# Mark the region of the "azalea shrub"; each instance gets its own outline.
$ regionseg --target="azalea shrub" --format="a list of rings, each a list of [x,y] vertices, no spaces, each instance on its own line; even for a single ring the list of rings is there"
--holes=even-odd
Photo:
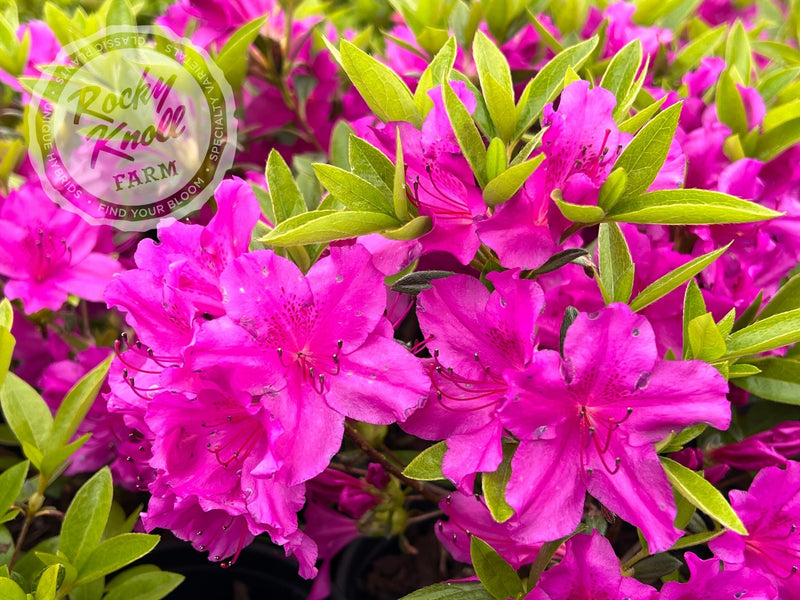
[[[258,536],[281,548],[319,600],[329,597],[336,554],[361,537],[389,537],[413,553],[408,531],[431,528],[451,569],[405,599],[800,599],[800,141],[800,5],[797,1],[399,0],[388,2],[288,0],[47,2],[0,3],[0,227],[2,418],[0,432],[0,598],[11,600],[158,600],[178,589],[183,577],[146,562],[165,530],[222,567],[230,567]],[[234,91],[238,129],[234,162],[206,207],[184,219],[162,218],[154,231],[128,232],[90,222],[52,202],[30,158],[34,82],[69,61],[61,49],[110,25],[168,29],[209,53]]]

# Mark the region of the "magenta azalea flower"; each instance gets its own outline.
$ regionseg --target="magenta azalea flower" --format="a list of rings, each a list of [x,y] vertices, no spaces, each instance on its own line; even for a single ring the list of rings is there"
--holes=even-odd
[[[28,315],[43,309],[58,310],[70,294],[92,301],[103,300],[103,290],[114,275],[123,269],[118,261],[106,255],[94,251],[102,228],[91,225],[78,215],[62,209],[47,197],[37,183],[28,182],[18,189],[11,191],[0,207],[0,228],[3,232],[0,242],[0,274],[9,277],[3,292],[10,299],[21,299]]]
[[[724,564],[726,569],[737,572],[741,569],[748,568],[763,574],[779,589],[781,600],[800,600],[800,573],[800,529],[800,462],[789,461],[784,469],[773,467],[762,469],[756,476],[748,491],[733,490],[729,493],[731,504],[750,535],[744,536],[732,531],[727,531],[717,538],[709,542],[709,547]]]
[[[733,572],[722,570],[720,562],[716,559],[702,560],[692,553],[686,553],[684,557],[689,568],[690,576],[687,583],[669,582],[665,583],[658,596],[658,600],[719,600],[723,599],[772,600],[784,600],[790,597],[778,596],[775,589],[765,577],[750,569],[744,569]]]
[[[516,273],[491,273],[488,277],[496,289],[491,294],[479,280],[465,275],[456,275],[433,283],[433,289],[421,291],[418,300],[417,313],[427,345],[434,357],[429,367],[433,388],[424,407],[417,411],[403,426],[405,430],[426,439],[447,439],[448,449],[443,460],[443,474],[455,482],[462,491],[471,492],[476,471],[493,472],[502,460],[502,441],[503,429],[496,412],[506,397],[507,387],[503,374],[509,371],[523,371],[530,363],[533,355],[536,318],[543,305],[543,296],[538,284],[529,280],[519,280]]]
[[[709,456],[716,462],[721,463],[744,470],[759,470],[767,467],[780,466],[786,466],[788,458],[792,458],[800,455],[800,422],[787,421],[779,424],[768,430],[760,432],[746,438],[740,442],[720,447],[709,452]]]
[[[556,566],[544,572],[536,588],[526,596],[526,600],[590,600],[650,600],[656,593],[655,589],[621,573],[621,567],[609,541],[595,530],[591,535],[576,535],[567,542],[565,558]]]
[[[510,384],[509,398],[500,411],[501,422],[521,441],[512,462],[512,472],[507,491],[507,501],[517,511],[528,516],[519,538],[526,542],[557,539],[572,532],[581,519],[586,491],[643,532],[653,552],[664,551],[681,535],[673,526],[676,510],[672,491],[652,445],[672,432],[700,422],[725,430],[730,422],[730,407],[725,397],[728,385],[714,368],[700,361],[677,362],[658,359],[653,330],[645,318],[631,312],[627,305],[615,304],[597,313],[579,315],[566,334],[563,359],[556,351],[538,351],[526,372],[510,371],[505,375]]]

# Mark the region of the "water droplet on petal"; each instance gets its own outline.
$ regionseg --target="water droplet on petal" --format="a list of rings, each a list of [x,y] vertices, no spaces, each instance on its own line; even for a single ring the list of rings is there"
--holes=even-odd
[[[592,313],[587,313],[587,318],[591,320],[594,320],[598,318],[599,316],[599,312],[590,312]]]
[[[340,274],[335,276],[335,280],[338,284],[339,283],[343,282],[344,277]]]
[[[640,332],[638,328],[634,328],[631,333],[632,333],[632,336],[637,337],[640,335]]]
[[[651,372],[642,372],[639,376],[635,384],[634,388],[637,390],[643,389],[647,387],[651,376]]]
[[[548,428],[547,425],[542,425],[535,430],[534,433],[536,437],[540,437],[546,432]]]

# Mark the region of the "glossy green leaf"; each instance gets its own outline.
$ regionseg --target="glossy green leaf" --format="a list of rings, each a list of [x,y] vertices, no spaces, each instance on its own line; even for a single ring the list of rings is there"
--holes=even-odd
[[[269,155],[265,171],[265,176],[269,191],[274,219],[273,223],[276,225],[294,216],[305,213],[307,209],[305,201],[298,187],[291,170],[281,155],[273,148]]]
[[[48,445],[46,450],[54,450],[70,441],[91,406],[94,402],[105,379],[111,362],[112,354],[106,359],[81,378],[69,391],[59,407],[54,419],[52,430]]]
[[[84,484],[78,491],[66,512],[62,527],[59,546],[59,550],[80,570],[87,559],[95,550],[99,543],[108,518],[112,500],[113,490],[111,473],[108,467],[103,467]]]
[[[41,459],[39,468],[43,475],[49,479],[51,478],[61,470],[66,468],[65,462],[92,437],[90,433],[86,433],[71,443],[57,446],[43,454]]]
[[[774,158],[786,150],[800,142],[800,117],[787,121],[759,136],[756,146],[755,158],[766,162]]]
[[[767,304],[758,316],[758,320],[767,318],[783,312],[788,312],[793,310],[800,309],[800,274],[796,274],[780,287],[775,295]]]
[[[485,78],[482,84],[483,95],[486,103],[489,114],[500,138],[506,143],[510,143],[514,138],[516,124],[515,113],[515,106],[513,93],[506,90],[489,74]]]
[[[545,105],[553,100],[561,90],[566,72],[570,67],[577,70],[583,65],[598,44],[599,38],[595,36],[588,40],[566,49],[551,59],[526,86],[519,100],[517,107],[517,120],[516,137],[519,137],[528,130],[539,116]]]
[[[422,126],[422,119],[410,91],[407,86],[393,70],[381,63],[346,40],[341,40],[339,49],[343,68],[354,85],[375,115],[385,122],[394,121],[408,121],[418,128]]]
[[[323,164],[313,164],[314,171],[321,184],[340,202],[346,207],[354,211],[362,211],[380,213],[391,216],[394,214],[393,204],[390,199],[374,185],[355,174],[331,165]]]
[[[728,351],[726,356],[731,357],[745,356],[779,348],[800,341],[800,308],[790,311],[777,314],[758,321],[730,335],[727,341]]]
[[[493,596],[478,582],[464,582],[462,583],[442,583],[431,585],[416,591],[400,599],[401,600],[493,600]]]
[[[714,321],[713,317],[710,313],[706,313],[691,320],[688,325],[688,336],[693,358],[710,362],[724,355],[726,351],[725,339]]]
[[[640,310],[661,298],[693,277],[713,262],[726,251],[729,245],[698,257],[673,270],[661,277],[641,291],[631,303],[631,309],[635,311]]]
[[[734,68],[742,79],[744,85],[749,86],[750,82],[752,67],[752,54],[749,37],[743,26],[741,21],[737,20],[731,30],[728,37],[726,47],[725,58],[726,65],[730,68]]]
[[[490,206],[494,206],[511,198],[524,184],[541,163],[544,159],[544,155],[540,154],[534,158],[506,169],[496,177],[489,181],[483,191],[483,198],[486,204]]]
[[[4,600],[26,600],[26,594],[13,580],[6,578],[0,578],[0,597]]]
[[[283,222],[265,236],[261,237],[259,241],[275,246],[294,246],[327,242],[396,229],[403,225],[400,221],[389,215],[382,213],[362,211],[318,210],[293,217]]]
[[[622,197],[627,185],[627,174],[623,169],[617,168],[612,171],[606,180],[600,187],[598,198],[598,206],[605,211],[610,211]]]
[[[514,515],[514,509],[506,502],[505,493],[511,474],[511,464],[517,443],[503,443],[503,460],[496,471],[482,474],[482,489],[486,503],[494,520],[499,523],[505,522]]]
[[[11,428],[18,440],[39,449],[46,449],[53,425],[53,420],[50,410],[45,402],[33,388],[20,378],[9,372],[0,391],[0,402],[5,420]]]
[[[490,116],[501,138],[507,143],[511,141],[516,127],[514,95],[510,69],[508,63],[503,54],[491,40],[482,31],[477,31],[473,46],[473,53],[481,86]]]
[[[737,363],[729,366],[729,379],[734,379],[753,376],[758,374],[762,371],[754,365],[743,363]]]
[[[21,491],[28,472],[29,463],[25,461],[17,464],[9,468],[0,475],[0,516],[4,515],[9,509],[14,502]]]
[[[396,143],[395,160],[392,184],[392,193],[394,212],[395,216],[402,221],[407,221],[409,216],[409,211],[408,207],[409,201],[406,189],[406,177],[402,143],[399,128],[396,128]]]
[[[470,540],[470,556],[473,567],[481,582],[488,592],[497,600],[503,600],[521,598],[524,594],[523,586],[515,570],[490,546],[474,534]]]
[[[757,204],[718,192],[696,189],[675,189],[649,192],[634,198],[619,202],[608,214],[608,219],[619,222],[650,224],[694,225],[723,223],[742,223],[759,221],[774,218],[782,214]]]
[[[638,131],[658,112],[665,101],[667,97],[664,97],[642,109],[633,116],[622,122],[619,126],[620,132],[634,134]]]
[[[447,448],[446,441],[442,441],[425,449],[412,460],[406,467],[403,472],[405,476],[411,479],[427,481],[440,480],[446,479],[442,472],[442,462]]]
[[[55,600],[58,586],[59,573],[61,569],[60,565],[51,565],[44,570],[39,579],[36,589],[36,600]]]
[[[523,162],[528,159],[532,152],[539,146],[546,129],[544,129],[533,135],[530,138],[520,150],[516,153],[511,161],[510,160],[509,166],[514,166]]]
[[[264,16],[253,20],[240,27],[226,42],[215,59],[215,63],[220,67],[232,88],[239,89],[243,82],[246,72],[250,45],[254,42],[268,17]]]
[[[352,135],[350,139],[349,150],[349,159],[352,172],[364,179],[380,190],[385,195],[392,195],[395,173],[395,166],[385,154],[364,140]],[[401,142],[399,135],[396,141]]]
[[[699,65],[702,58],[712,53],[724,41],[727,28],[726,24],[709,30],[698,36],[683,47],[671,64],[669,74],[677,80],[685,74]]]
[[[399,227],[381,232],[381,235],[389,239],[402,240],[407,240],[416,239],[429,232],[432,227],[432,219],[428,216],[418,216]]]
[[[106,15],[106,26],[111,27],[117,26],[124,27],[136,27],[136,20],[132,5],[128,0],[111,0],[108,4],[108,11]]]
[[[637,39],[633,39],[616,53],[608,65],[600,82],[600,86],[612,92],[617,99],[617,104],[620,105],[628,91],[632,86],[641,64],[643,53],[641,41]],[[622,115],[615,114],[616,119]]]
[[[740,93],[728,70],[724,71],[720,76],[717,86],[716,95],[716,105],[718,117],[721,122],[730,127],[733,132],[742,136],[746,134],[748,130],[747,118],[743,101]]]
[[[419,81],[414,93],[414,101],[418,110],[423,117],[433,108],[434,103],[427,93],[432,89],[441,85],[445,82],[448,74],[451,70],[454,64],[457,50],[455,39],[451,37],[442,47],[420,77]]]
[[[761,306],[763,297],[763,290],[760,290],[756,297],[737,318],[732,328],[732,332],[735,332],[751,324],[756,320],[756,316]]]
[[[624,169],[627,179],[624,191],[619,201],[622,202],[646,192],[657,176],[667,156],[674,137],[681,111],[682,103],[678,103],[669,107],[644,126],[625,148],[615,162],[614,169]]]
[[[161,600],[179,586],[185,577],[177,573],[158,571],[141,573],[126,579],[110,588],[103,600]]]
[[[691,358],[691,346],[688,340],[688,331],[689,323],[695,318],[707,313],[706,305],[699,287],[694,279],[690,280],[685,292],[683,307],[683,340],[684,348],[683,359]]]
[[[513,87],[510,68],[506,59],[503,53],[487,35],[481,31],[477,31],[473,43],[472,51],[482,88],[484,88],[484,81],[487,76],[492,76],[501,88],[513,94]]]
[[[761,371],[756,374],[736,379],[736,385],[762,398],[787,404],[800,405],[800,361],[779,357],[768,357],[750,360],[750,366]]]
[[[507,166],[506,146],[500,138],[493,138],[490,142],[486,152],[486,176],[489,181],[493,180],[506,170]]]
[[[738,516],[730,505],[716,488],[704,478],[693,471],[666,457],[660,457],[662,465],[668,478],[675,489],[696,507],[724,526],[743,535],[747,535],[746,529]]]
[[[449,85],[442,86],[445,108],[460,147],[481,187],[485,186],[487,181],[486,172],[486,150],[480,133],[468,110]]]
[[[769,103],[781,92],[789,85],[797,80],[800,75],[800,67],[791,67],[774,71],[769,74],[759,78],[756,87],[765,103]]]
[[[136,533],[128,533],[119,535],[106,540],[99,544],[79,567],[77,585],[88,583],[115,571],[134,561],[150,552],[157,544],[160,538],[156,535]]]
[[[590,205],[582,205],[574,204],[564,201],[561,190],[556,189],[552,192],[551,197],[565,218],[575,223],[596,223],[602,220],[606,215],[605,211],[601,207]]]
[[[668,553],[664,552],[649,556],[638,562],[633,568],[634,576],[642,580],[650,580],[657,579],[674,571],[683,566],[683,562]]]
[[[603,285],[603,289],[607,295],[605,299],[606,303],[619,302],[626,303],[630,300],[630,296],[632,291],[635,271],[629,248],[622,231],[616,223],[600,223],[598,235],[598,248],[600,279]]]

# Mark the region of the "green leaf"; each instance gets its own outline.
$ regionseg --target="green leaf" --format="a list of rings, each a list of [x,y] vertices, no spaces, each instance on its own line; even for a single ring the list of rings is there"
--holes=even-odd
[[[743,363],[737,363],[729,366],[729,379],[734,379],[752,376],[758,374],[762,371],[754,365]],[[800,366],[799,362],[798,366]]]
[[[626,147],[617,159],[614,165],[614,169],[623,169],[628,177],[625,188],[619,202],[638,196],[646,191],[656,178],[667,156],[676,131],[681,110],[682,103],[677,103],[663,111],[654,119],[645,125]]]
[[[4,600],[26,600],[27,597],[25,593],[13,580],[6,578],[0,578],[0,597]]]
[[[634,39],[619,50],[609,63],[599,85],[612,92],[617,100],[617,104],[621,105],[626,94],[633,84],[637,73],[640,68],[643,54],[642,45],[640,39]],[[618,118],[623,115],[614,115]]]
[[[94,402],[106,377],[113,354],[106,359],[79,380],[69,391],[59,407],[54,419],[52,430],[46,450],[54,450],[67,443],[72,437],[88,411]]]
[[[4,515],[9,509],[16,499],[22,490],[26,477],[28,471],[29,463],[25,461],[17,464],[9,468],[0,475],[0,516]]]
[[[484,541],[473,535],[470,541],[470,555],[473,567],[481,582],[488,592],[497,600],[506,600],[510,598],[521,598],[524,593],[524,589],[517,573],[495,550]]]
[[[46,449],[53,425],[53,420],[50,410],[45,402],[34,389],[23,380],[12,373],[8,373],[0,394],[0,401],[5,419],[19,441],[30,445],[38,449]]]
[[[157,544],[160,540],[159,536],[139,533],[129,533],[116,536],[106,540],[99,544],[79,567],[76,586],[88,583],[115,571],[149,553]]]
[[[402,240],[407,240],[416,239],[429,232],[432,227],[432,219],[427,216],[417,216],[400,227],[386,231],[381,232],[381,235],[389,239]]]
[[[132,27],[136,26],[136,18],[132,6],[128,0],[111,0],[108,5],[108,11],[106,17],[106,26],[111,27],[115,26],[128,27]]]
[[[728,70],[726,70],[720,76],[716,91],[716,104],[718,117],[721,122],[730,127],[733,132],[742,136],[748,132],[748,124],[743,100],[739,91]]]
[[[697,359],[709,362],[713,361],[725,354],[726,348],[725,340],[714,321],[713,316],[708,312],[693,319],[689,322],[688,329],[689,342],[692,352],[692,356]]]
[[[4,327],[10,330],[13,325],[13,308],[8,298],[4,298],[0,303],[0,327]]]
[[[598,238],[598,248],[600,279],[603,284],[603,288],[608,295],[605,299],[607,304],[614,302],[628,303],[632,291],[635,271],[629,248],[623,233],[616,223],[600,223]]]
[[[78,491],[66,512],[62,527],[59,545],[59,550],[80,570],[88,558],[98,546],[109,515],[112,500],[113,490],[111,473],[108,467],[103,467],[84,484]]]
[[[481,86],[490,116],[504,142],[509,143],[514,135],[516,123],[513,85],[509,65],[503,54],[483,32],[477,31],[474,41],[473,53]]]
[[[766,132],[758,138],[754,157],[765,162],[771,160],[786,150],[800,142],[800,118],[796,118],[785,122],[778,126]]]
[[[620,132],[634,134],[640,129],[658,112],[665,101],[667,97],[664,97],[642,109],[633,116],[622,122],[619,126]]]
[[[610,220],[630,223],[653,224],[692,225],[727,223],[741,223],[752,222],[774,218],[782,214],[752,202],[746,201],[724,193],[695,189],[675,189],[649,192],[634,198],[619,202],[607,215]]]
[[[517,138],[527,131],[539,116],[545,105],[553,100],[561,90],[567,69],[571,67],[576,70],[580,69],[598,44],[599,38],[595,36],[588,40],[566,49],[551,59],[547,63],[528,84],[520,97],[516,110],[517,125],[515,134]]]
[[[627,174],[623,169],[617,168],[611,172],[607,179],[600,187],[598,198],[598,206],[608,212],[621,199],[627,184]]]
[[[775,295],[764,308],[759,315],[758,319],[764,319],[780,313],[787,312],[800,308],[800,274],[796,274],[780,287]]]
[[[288,165],[278,151],[271,149],[265,171],[265,176],[270,195],[274,219],[273,223],[276,225],[292,217],[307,212],[307,206]]]
[[[741,21],[737,19],[731,30],[726,45],[725,60],[727,67],[736,69],[745,86],[750,86],[750,82],[752,67],[752,54],[749,37],[743,26]]]
[[[789,85],[800,77],[800,67],[789,67],[791,68],[780,69],[760,78],[757,84],[758,91],[765,103],[769,103],[781,92]]]
[[[770,357],[750,360],[750,366],[761,371],[756,374],[737,379],[734,384],[762,398],[786,404],[800,405],[800,361],[779,357]]]
[[[406,179],[404,159],[401,138],[399,128],[396,128],[396,147],[395,160],[392,184],[392,193],[394,212],[395,216],[402,221],[408,221],[409,214],[408,205],[409,201],[406,190]]]
[[[493,596],[484,588],[482,584],[475,582],[466,582],[464,583],[442,583],[429,586],[416,591],[400,599],[401,600],[493,600]]]
[[[393,216],[394,212],[392,202],[376,186],[355,174],[331,165],[316,163],[312,167],[321,184],[340,202],[346,207],[354,211],[364,211]]]
[[[494,520],[499,523],[505,522],[514,515],[514,510],[505,499],[505,491],[511,475],[511,462],[515,451],[517,447],[517,443],[503,443],[503,460],[496,471],[482,474],[482,489],[486,503]]]
[[[495,137],[490,142],[486,154],[486,173],[487,179],[491,181],[501,174],[507,167],[507,158],[505,145],[500,138]]]
[[[726,357],[735,357],[755,354],[779,348],[800,341],[800,308],[768,317],[731,334],[727,341],[728,351]]]
[[[690,280],[685,292],[683,307],[683,341],[684,349],[683,356],[684,360],[691,358],[691,346],[689,343],[688,331],[689,323],[695,318],[707,313],[706,305],[699,287],[694,279]]]
[[[319,210],[295,216],[285,221],[259,240],[270,245],[284,247],[327,242],[396,229],[404,224],[393,217],[382,213],[362,211]]]
[[[51,565],[44,570],[39,579],[36,589],[36,600],[55,600],[58,584],[59,573],[61,569],[60,565]]]
[[[751,324],[756,320],[756,316],[761,306],[763,295],[763,290],[760,290],[756,297],[739,316],[734,323],[732,330],[734,332],[739,330]]]
[[[105,587],[105,582],[103,578],[99,578],[85,584],[82,584],[74,588],[70,593],[69,600],[101,600]]]
[[[455,38],[451,37],[442,47],[422,74],[420,78],[414,93],[414,101],[418,110],[423,118],[433,108],[434,103],[427,93],[432,89],[441,85],[446,81],[446,77],[453,67],[457,51]]]
[[[561,190],[557,189],[552,192],[551,197],[565,218],[575,223],[596,223],[602,220],[606,215],[605,211],[600,207],[591,205],[582,205],[574,204],[564,201]]]
[[[673,270],[658,279],[640,292],[631,304],[631,309],[636,312],[658,300],[690,279],[721,256],[730,245],[729,244],[722,248],[700,256]]]
[[[480,133],[464,103],[457,96],[449,84],[442,86],[445,108],[460,147],[481,187],[485,186],[487,181],[486,170],[486,150]]]
[[[442,474],[442,461],[447,450],[447,446],[444,440],[425,449],[412,460],[406,467],[403,472],[405,476],[411,479],[426,481],[442,480],[447,478]]]
[[[407,121],[420,129],[422,122],[422,117],[415,104],[413,96],[407,86],[393,70],[381,63],[346,40],[339,42],[343,68],[354,85],[375,115],[383,121]]]
[[[129,578],[110,589],[103,600],[161,600],[181,584],[185,577],[176,573],[156,571],[142,573]]]
[[[701,476],[693,471],[666,457],[659,457],[669,480],[676,490],[700,510],[724,526],[743,535],[747,535],[747,531],[740,519],[730,505],[716,488]]]
[[[488,111],[498,133],[501,139],[509,144],[514,138],[516,124],[515,113],[515,107],[513,94],[502,88],[498,82],[490,75],[486,75],[482,88]]]
[[[58,446],[51,450],[43,454],[40,464],[40,470],[45,477],[49,479],[53,477],[62,468],[67,468],[64,462],[86,443],[91,436],[91,433],[87,433],[69,444]]]
[[[412,295],[417,295],[423,290],[433,288],[431,281],[448,277],[454,274],[452,271],[416,271],[402,276],[391,285],[391,289],[396,292]],[[442,456],[446,450],[446,446],[442,446],[441,450]]]
[[[544,159],[544,155],[541,154],[532,159],[510,167],[488,182],[483,191],[483,198],[485,203],[490,206],[494,206],[511,198],[524,184],[541,163]]]
[[[722,25],[713,29],[709,30],[698,36],[684,47],[677,55],[675,59],[670,66],[669,75],[678,81],[685,74],[699,65],[701,59],[710,54],[720,45],[725,38],[727,27],[726,25]]]
[[[242,86],[246,73],[250,45],[254,42],[265,22],[267,17],[263,16],[246,23],[233,34],[224,45],[219,54],[215,59],[215,63],[220,67],[232,88],[238,89]]]
[[[349,146],[349,159],[352,172],[364,179],[376,187],[385,195],[392,195],[395,173],[395,166],[384,153],[361,138],[351,135]],[[398,134],[397,141],[401,141]]]
[[[648,580],[657,579],[683,566],[683,562],[674,557],[668,553],[664,552],[649,556],[638,562],[633,568],[635,577],[644,580]]]

